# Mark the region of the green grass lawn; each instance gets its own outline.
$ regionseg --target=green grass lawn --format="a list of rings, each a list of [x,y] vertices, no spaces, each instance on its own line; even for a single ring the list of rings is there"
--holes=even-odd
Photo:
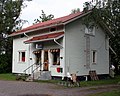
[[[11,73],[8,73],[4,74],[0,74],[0,80],[11,80],[9,81],[13,80],[12,81],[16,80],[16,76]]]
[[[98,93],[91,95],[87,95],[90,96],[120,96],[120,90],[114,90],[110,92],[104,92]]]
[[[84,81],[80,82],[82,84],[80,85],[84,87],[87,86],[96,86],[101,85],[114,84],[118,84],[119,81],[120,83],[120,75],[116,76],[114,77],[116,78],[109,78],[104,80],[92,81],[86,81],[88,82]]]
[[[96,86],[108,84],[118,84],[119,81],[120,83],[120,75],[118,76],[114,76],[116,77],[112,79],[110,78],[109,78],[105,80],[91,81],[81,81],[80,83],[81,87],[94,86]],[[15,75],[11,73],[6,73],[8,74],[0,74],[0,80],[10,80],[15,81],[16,80],[16,76]],[[59,80],[44,80],[46,81],[42,80],[42,82],[41,80],[37,81],[36,82],[42,83],[40,82],[44,83],[51,83],[55,84],[61,81]]]
[[[81,81],[80,84],[81,87],[96,86],[102,85],[113,84],[118,84],[119,81],[120,83],[120,75],[118,76],[114,76],[116,77],[112,79],[110,78],[104,80],[92,81]],[[42,80],[37,81],[36,82],[49,83],[57,83],[62,81],[60,80],[44,80],[46,81]]]

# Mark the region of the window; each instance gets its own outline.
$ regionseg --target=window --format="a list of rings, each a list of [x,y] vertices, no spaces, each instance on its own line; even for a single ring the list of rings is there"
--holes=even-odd
[[[19,62],[25,62],[25,52],[19,52]]]
[[[85,34],[94,35],[95,35],[95,27],[92,25],[85,28]]]
[[[98,51],[94,50],[92,52],[92,63],[96,64],[97,62],[97,52]]]
[[[53,65],[60,65],[60,49],[53,49],[49,51],[52,53],[53,59]]]
[[[50,28],[50,32],[56,31],[56,27],[52,27],[54,28]]]

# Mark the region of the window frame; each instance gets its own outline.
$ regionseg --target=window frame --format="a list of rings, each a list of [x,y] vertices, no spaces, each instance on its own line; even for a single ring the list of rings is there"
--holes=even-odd
[[[92,50],[92,64],[97,64],[97,50]]]
[[[18,51],[18,62],[23,63],[27,62],[26,61],[26,51]]]
[[[49,32],[56,32],[57,30],[57,28],[55,27],[51,27],[49,30]]]
[[[92,26],[85,27],[85,34],[95,36],[95,26],[91,25]],[[89,32],[90,28],[92,28],[92,29],[91,33],[90,30]]]
[[[60,65],[60,49],[53,49],[50,51],[53,57],[53,64],[51,65]],[[57,52],[56,53],[56,51],[57,51]],[[55,58],[55,56],[56,56],[56,57]]]

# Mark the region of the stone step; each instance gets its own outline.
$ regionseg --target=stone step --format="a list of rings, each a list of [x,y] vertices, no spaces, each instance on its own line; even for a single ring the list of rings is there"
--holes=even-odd
[[[37,79],[40,80],[51,80],[51,72],[49,71],[41,71],[41,74],[39,78]]]
[[[34,81],[33,80],[33,79],[30,75],[28,78],[27,77],[25,81],[30,82]]]
[[[26,81],[31,82],[34,80],[51,80],[51,72],[49,71],[38,71],[40,72],[35,72],[35,73],[30,75],[26,80]]]

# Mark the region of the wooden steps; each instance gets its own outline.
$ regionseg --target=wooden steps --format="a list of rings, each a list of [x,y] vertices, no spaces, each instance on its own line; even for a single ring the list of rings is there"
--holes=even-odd
[[[91,70],[90,72],[89,70],[89,73],[91,80],[95,81],[93,80],[99,80],[98,76],[97,75],[95,70]]]

